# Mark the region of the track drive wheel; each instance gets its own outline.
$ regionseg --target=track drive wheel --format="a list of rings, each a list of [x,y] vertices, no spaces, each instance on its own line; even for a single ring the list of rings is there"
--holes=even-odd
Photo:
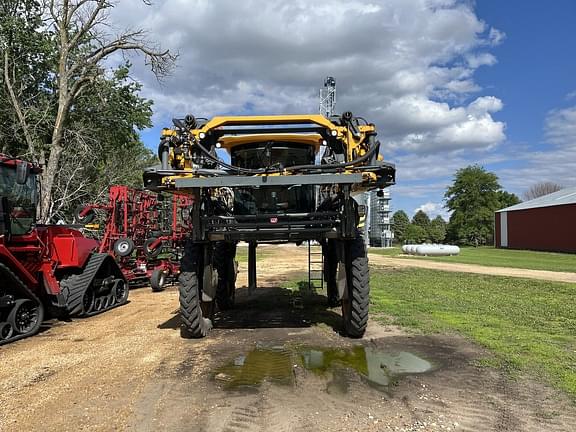
[[[218,279],[216,295],[216,302],[220,310],[228,310],[234,308],[235,296],[235,287],[237,272],[237,263],[235,262],[236,244],[231,242],[218,242],[215,247],[214,256],[214,261],[218,274]]]
[[[364,335],[368,322],[369,300],[369,271],[368,260],[364,240],[360,236],[346,244],[346,270],[347,292],[342,301],[342,313],[345,333],[350,337],[355,338],[360,338]]]
[[[155,269],[152,274],[150,278],[150,284],[153,292],[159,292],[164,290],[164,288],[166,280],[166,274],[164,270],[160,269]]]
[[[34,335],[39,329],[44,317],[44,309],[41,303],[37,304],[31,300],[25,299],[21,299],[16,301],[8,317],[7,321],[15,333],[25,335]]]
[[[180,285],[179,289],[180,311],[183,324],[181,333],[183,337],[190,338],[204,338],[212,328],[212,323],[210,319],[204,318],[202,308],[200,285],[198,276],[196,272],[181,272],[179,279]]]

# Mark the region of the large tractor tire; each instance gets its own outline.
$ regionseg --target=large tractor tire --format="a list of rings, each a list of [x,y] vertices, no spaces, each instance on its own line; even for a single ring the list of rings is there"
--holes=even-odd
[[[363,238],[359,236],[346,245],[347,258],[346,256],[346,274],[347,292],[342,301],[342,312],[345,333],[350,337],[355,338],[361,338],[364,334],[368,323],[369,307],[369,271],[368,260],[365,246]]]
[[[237,272],[237,263],[235,262],[236,248],[236,244],[232,242],[218,242],[215,247],[214,254],[214,263],[218,273],[218,281],[216,295],[216,299],[217,305],[220,310],[228,310],[234,308],[235,296],[235,287]]]
[[[179,279],[180,285],[179,289],[180,311],[183,325],[181,333],[183,337],[190,338],[205,338],[212,327],[212,323],[209,318],[205,318],[202,310],[201,293],[199,279],[197,273],[193,272],[181,272]]]
[[[202,301],[202,286],[204,282],[204,264],[205,246],[196,244],[189,240],[185,246],[180,268],[181,272],[178,279],[179,283],[179,290],[180,312],[182,321],[181,334],[183,338],[203,338],[208,334],[212,327],[212,320],[214,309],[214,301],[208,302]]]

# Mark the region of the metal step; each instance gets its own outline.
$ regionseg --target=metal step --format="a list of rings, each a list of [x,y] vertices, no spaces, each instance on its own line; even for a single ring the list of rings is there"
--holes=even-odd
[[[318,250],[314,249],[310,241],[308,241],[308,285],[310,289],[318,288],[322,290],[324,289],[323,266],[324,264],[322,248]],[[319,281],[319,284],[314,283]]]

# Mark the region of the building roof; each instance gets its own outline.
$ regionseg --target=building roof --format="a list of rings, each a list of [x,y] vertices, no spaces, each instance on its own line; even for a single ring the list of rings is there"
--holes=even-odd
[[[523,202],[519,204],[502,209],[496,212],[523,210],[534,208],[548,207],[571,204],[576,204],[576,187],[572,187],[570,188],[566,188],[556,192],[531,200]]]

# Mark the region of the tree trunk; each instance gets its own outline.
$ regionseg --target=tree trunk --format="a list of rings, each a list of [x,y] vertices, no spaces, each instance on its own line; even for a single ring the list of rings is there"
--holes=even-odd
[[[49,223],[51,216],[50,212],[52,200],[52,194],[55,177],[58,171],[60,158],[63,151],[63,147],[59,145],[52,145],[48,162],[42,174],[41,189],[41,197],[40,216],[39,221],[42,223]]]
[[[66,88],[62,86],[62,81],[67,86],[67,81],[64,77],[61,81],[58,111],[52,135],[52,141],[49,147],[50,152],[46,166],[44,167],[41,184],[41,200],[39,220],[42,223],[49,223],[52,215],[51,208],[53,189],[56,174],[59,170],[60,159],[63,151],[62,140],[64,132],[64,126],[68,113],[70,102]]]

